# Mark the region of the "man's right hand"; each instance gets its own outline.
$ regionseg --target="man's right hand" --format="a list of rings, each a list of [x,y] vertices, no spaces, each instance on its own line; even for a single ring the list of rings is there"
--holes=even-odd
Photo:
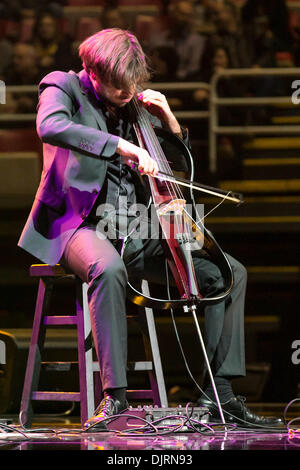
[[[137,165],[139,171],[143,174],[151,176],[157,176],[159,169],[156,161],[149,155],[148,151],[136,145],[129,142],[124,139],[120,138],[116,151],[118,153],[122,156],[123,162],[129,166]]]

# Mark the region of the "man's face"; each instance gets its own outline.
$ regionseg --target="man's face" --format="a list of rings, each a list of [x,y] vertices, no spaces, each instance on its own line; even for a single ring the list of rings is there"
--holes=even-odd
[[[32,47],[26,44],[19,44],[15,46],[13,58],[13,63],[15,68],[19,73],[23,72],[26,73],[30,72],[35,69],[36,63],[36,57]]]
[[[112,104],[118,107],[122,107],[126,105],[133,97],[136,91],[136,87],[134,85],[130,91],[125,91],[121,89],[118,89],[109,84],[105,84],[98,79],[95,74],[91,73],[90,78],[97,95],[102,97],[111,104]]]
[[[39,31],[40,37],[44,40],[48,41],[54,39],[56,34],[56,27],[55,20],[50,16],[45,16],[41,21],[39,25]]]

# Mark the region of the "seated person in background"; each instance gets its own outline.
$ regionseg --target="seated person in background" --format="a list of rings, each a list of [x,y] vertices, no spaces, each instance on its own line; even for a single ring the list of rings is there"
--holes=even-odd
[[[57,68],[64,71],[68,71],[72,68],[73,58],[72,43],[71,39],[60,34],[58,21],[55,16],[48,12],[46,12],[37,17],[33,31],[32,39],[32,43],[34,46],[39,59],[39,66],[44,75]]]
[[[153,50],[163,46],[168,47],[173,49],[177,55],[178,59],[177,69],[173,75],[173,80],[183,81],[188,80],[197,80],[201,59],[205,44],[206,38],[193,29],[193,23],[195,15],[194,5],[188,1],[181,1],[175,4],[170,5],[169,14],[170,23],[169,27],[158,33],[153,34],[149,41],[149,54]]]
[[[157,46],[159,47],[153,48],[149,56],[150,61],[153,72],[151,79],[154,82],[172,82],[176,73],[178,61],[178,56],[174,48],[166,46]]]
[[[23,43],[17,43],[14,48],[13,59],[11,64],[5,70],[2,76],[2,78],[7,86],[20,85],[37,85],[41,79],[43,75],[38,65],[38,60],[36,52],[32,45]],[[16,103],[16,112],[23,113],[34,113],[36,110],[37,101],[36,92],[32,93],[16,93],[12,95]]]
[[[241,173],[241,163],[239,157],[241,145],[244,141],[244,137],[239,135],[227,136],[222,134],[218,138],[218,153],[220,157],[219,173],[224,177],[240,177]],[[211,56],[206,56],[205,60],[201,68],[201,74],[200,81],[209,83],[214,74],[221,71],[232,67],[228,50],[223,46],[217,46],[211,52]],[[248,87],[248,81],[240,77],[223,76],[219,78],[217,86],[217,93],[219,97],[242,97],[246,95]],[[240,124],[242,118],[248,120],[250,116],[248,109],[241,106],[225,107],[221,106],[218,111],[218,122],[220,125],[235,126]],[[198,89],[193,93],[194,105],[197,109],[207,109],[209,104],[210,90],[203,87]]]
[[[234,68],[251,67],[253,60],[253,49],[252,38],[248,36],[244,33],[237,9],[229,2],[224,2],[215,13],[216,15],[215,19],[216,33],[211,35],[208,39],[205,49],[205,53],[209,58],[216,47],[221,46],[225,47],[228,52],[231,65]]]
[[[10,0],[6,0],[10,3],[18,4],[18,11],[23,17],[34,17],[39,14],[47,10],[49,12],[57,17],[62,17],[64,13],[63,7],[68,4],[68,0]]]
[[[103,29],[111,28],[115,28],[117,27],[123,29],[127,29],[129,25],[127,25],[119,7],[117,6],[108,6],[104,8],[101,17],[100,15],[100,19]]]

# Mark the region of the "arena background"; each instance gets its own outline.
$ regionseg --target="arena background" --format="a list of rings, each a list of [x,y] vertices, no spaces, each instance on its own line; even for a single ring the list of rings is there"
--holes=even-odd
[[[165,93],[180,122],[189,128],[195,168],[195,181],[242,193],[245,201],[240,207],[226,201],[206,218],[206,225],[214,234],[223,249],[238,259],[247,267],[249,276],[245,318],[247,377],[236,382],[236,391],[258,406],[279,406],[300,396],[299,355],[293,354],[300,340],[299,302],[300,262],[299,236],[300,228],[300,115],[298,102],[300,49],[300,1],[257,0],[142,1],[57,0],[53,1],[0,1],[0,76],[2,80],[0,114],[0,228],[1,250],[0,285],[0,339],[6,346],[6,356],[0,365],[0,414],[18,413],[37,292],[37,280],[29,277],[29,266],[37,261],[17,247],[17,242],[31,206],[42,168],[42,148],[35,131],[35,119],[38,81],[51,70],[81,70],[81,65],[77,55],[78,43],[103,27],[125,27],[135,32],[149,57],[153,71],[150,86]],[[165,379],[171,405],[195,399],[198,393],[188,375],[178,347],[169,313],[156,311],[155,315]],[[201,381],[202,355],[191,318],[180,313],[177,320],[184,348],[195,377]],[[76,339],[74,331],[51,330],[46,346],[45,360],[61,359],[76,360]],[[48,372],[41,376],[46,389],[61,390],[77,384],[76,372],[72,369],[61,375]],[[53,305],[60,313],[72,311],[74,298],[72,287],[64,283],[56,288]],[[143,354],[143,350],[138,329],[133,324],[129,333],[130,356]],[[214,198],[197,194],[197,202],[205,204],[206,214],[219,202]],[[67,404],[39,404],[37,410],[61,409],[63,413]],[[133,376],[130,380],[134,387],[144,382],[142,376]]]

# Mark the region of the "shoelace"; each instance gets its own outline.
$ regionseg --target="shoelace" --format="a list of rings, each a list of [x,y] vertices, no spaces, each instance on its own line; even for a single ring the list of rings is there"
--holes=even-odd
[[[98,407],[95,411],[95,414],[99,414],[101,413],[106,414],[109,410],[114,405],[113,400],[111,397],[105,397],[100,403]]]
[[[243,406],[244,416],[245,417],[246,412],[250,413],[252,414],[248,407],[245,405],[246,399],[246,397],[239,395],[237,395],[236,398],[242,405]]]

